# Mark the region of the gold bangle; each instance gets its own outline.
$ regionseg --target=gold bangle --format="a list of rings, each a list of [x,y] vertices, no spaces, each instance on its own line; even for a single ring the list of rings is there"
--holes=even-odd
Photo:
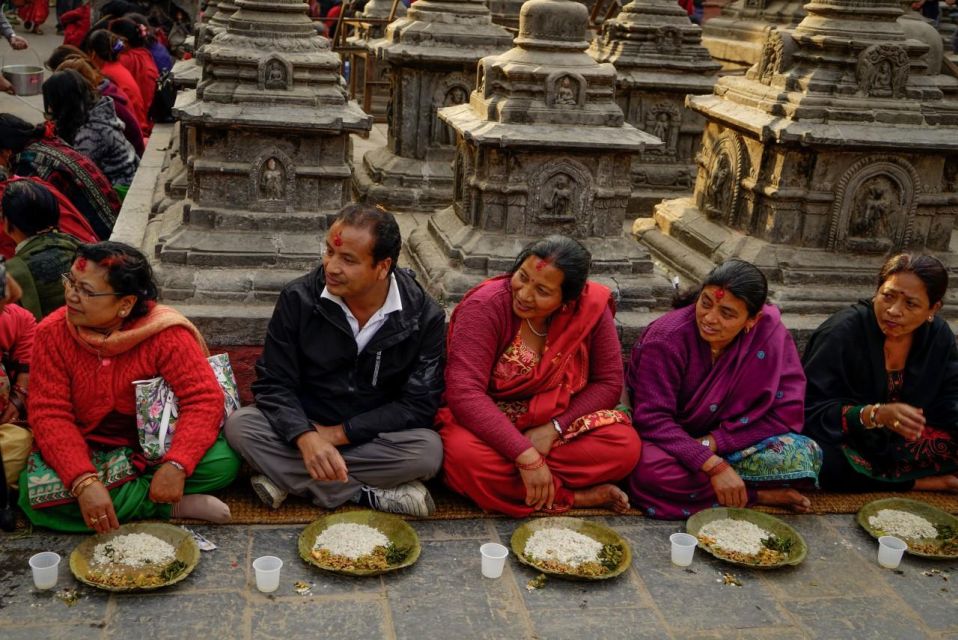
[[[882,406],[881,403],[874,403],[869,413],[869,418],[870,426],[866,426],[866,428],[871,429],[875,429],[884,426],[877,421],[877,414],[880,407]]]
[[[92,474],[77,482],[71,491],[71,493],[75,498],[79,498],[84,490],[93,483],[100,481],[96,474]]]

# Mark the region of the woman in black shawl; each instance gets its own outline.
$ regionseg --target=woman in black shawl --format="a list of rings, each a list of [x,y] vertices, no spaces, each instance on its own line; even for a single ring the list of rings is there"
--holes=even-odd
[[[890,258],[881,269],[878,288],[873,300],[863,300],[829,318],[812,335],[802,359],[807,378],[804,433],[819,442],[825,456],[819,480],[825,489],[848,491],[958,490],[958,353],[955,336],[944,319],[938,317],[948,280],[946,267],[933,256],[902,254]]]

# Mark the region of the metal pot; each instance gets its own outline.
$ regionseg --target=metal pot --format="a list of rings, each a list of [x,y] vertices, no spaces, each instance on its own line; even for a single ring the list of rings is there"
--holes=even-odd
[[[41,88],[44,78],[44,71],[41,66],[31,65],[7,65],[2,68],[2,75],[13,85],[16,95],[21,96],[33,96],[41,93]]]

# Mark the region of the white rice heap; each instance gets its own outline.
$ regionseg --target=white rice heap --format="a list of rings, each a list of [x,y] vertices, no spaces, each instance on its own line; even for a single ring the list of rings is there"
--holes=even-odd
[[[590,562],[597,562],[599,554],[603,548],[603,544],[587,536],[566,528],[552,527],[536,530],[528,539],[525,546],[525,555],[537,560],[551,560],[574,567]]]
[[[317,550],[324,549],[334,556],[342,556],[355,560],[370,554],[379,546],[387,546],[391,541],[378,529],[365,525],[350,523],[340,523],[329,526],[317,536],[313,549]]]
[[[152,535],[144,533],[132,533],[117,536],[109,541],[95,545],[93,552],[93,565],[121,564],[136,568],[146,565],[165,565],[175,560],[175,548],[165,541]]]
[[[764,547],[760,541],[772,537],[769,532],[748,521],[727,518],[710,522],[700,529],[699,536],[706,536],[715,541],[714,545],[726,551],[748,555],[755,555],[761,552]]]
[[[883,509],[868,518],[870,526],[883,531],[887,534],[909,539],[936,538],[938,534],[936,529],[932,523],[921,517],[908,512],[891,509]]]

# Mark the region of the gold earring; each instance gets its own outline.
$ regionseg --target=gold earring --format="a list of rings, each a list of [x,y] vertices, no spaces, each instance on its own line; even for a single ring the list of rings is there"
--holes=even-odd
[[[927,322],[932,323],[934,319],[934,315],[929,315],[931,316],[928,316]]]

